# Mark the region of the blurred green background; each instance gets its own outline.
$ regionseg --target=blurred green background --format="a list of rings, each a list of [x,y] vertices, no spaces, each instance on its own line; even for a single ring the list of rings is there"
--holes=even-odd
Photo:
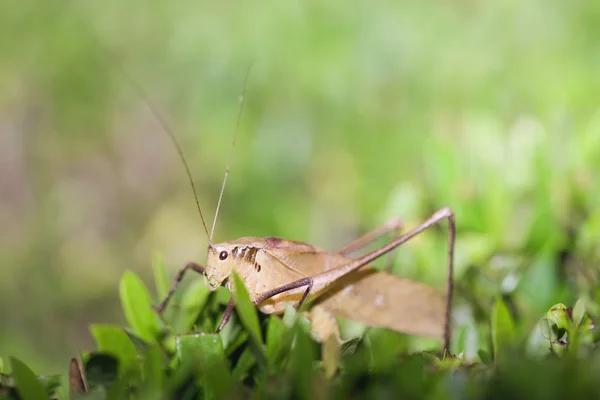
[[[331,250],[398,215],[411,227],[445,204],[454,208],[458,225],[455,330],[469,341],[467,356],[488,345],[488,318],[493,299],[502,294],[524,330],[531,330],[549,306],[557,302],[573,303],[577,296],[595,298],[600,235],[600,107],[600,3],[592,1],[416,2],[279,2],[101,1],[73,2],[27,0],[0,4],[0,356],[16,355],[42,374],[64,370],[71,355],[94,346],[86,327],[93,322],[123,322],[116,283],[127,268],[150,280],[152,256],[161,254],[173,275],[187,260],[203,261],[207,242],[181,162],[163,130],[118,67],[120,62],[165,114],[184,149],[208,223],[212,219],[230,148],[244,77],[252,61],[240,131],[216,231],[216,242],[244,236],[277,236],[309,242]],[[444,225],[396,251],[394,271],[444,289],[446,239]],[[107,58],[99,43],[120,61]]]

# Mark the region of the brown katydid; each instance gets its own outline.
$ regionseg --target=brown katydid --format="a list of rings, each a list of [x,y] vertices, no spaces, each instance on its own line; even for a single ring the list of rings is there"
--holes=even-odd
[[[233,310],[235,290],[232,277],[234,271],[241,277],[252,300],[261,312],[281,314],[288,302],[300,308],[308,299],[310,306],[308,316],[312,321],[311,327],[313,336],[324,343],[333,334],[339,341],[339,331],[334,316],[340,316],[372,326],[389,328],[400,332],[443,339],[443,351],[449,351],[451,331],[451,306],[453,290],[453,262],[455,227],[454,214],[449,207],[441,208],[419,226],[401,236],[397,236],[386,245],[357,258],[350,258],[349,254],[389,232],[401,229],[399,219],[393,221],[334,252],[330,252],[306,243],[271,237],[245,237],[230,241],[214,244],[212,239],[230,167],[243,108],[249,69],[246,74],[232,144],[212,226],[209,233],[196,192],[191,173],[182,149],[169,126],[139,84],[121,67],[122,72],[145,102],[173,143],[185,168],[208,241],[207,259],[204,266],[194,262],[187,263],[178,273],[166,297],[156,309],[159,313],[163,312],[188,269],[202,274],[209,289],[214,290],[224,285],[233,293],[216,332],[221,330],[228,321]],[[444,219],[448,219],[448,260],[447,291],[445,297],[431,287],[372,268],[369,264]]]

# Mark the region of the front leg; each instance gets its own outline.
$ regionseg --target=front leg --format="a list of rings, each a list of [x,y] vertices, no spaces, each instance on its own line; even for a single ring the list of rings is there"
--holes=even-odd
[[[228,322],[232,314],[235,303],[233,294],[231,294],[230,298],[227,305],[222,317],[221,321],[215,333],[219,333],[224,327]]]
[[[313,280],[310,278],[304,278],[265,292],[259,295],[252,300],[255,305],[258,305],[264,301],[281,293],[305,286],[307,287],[301,299],[295,308],[299,309],[304,303],[311,291],[313,286]],[[220,323],[216,331],[217,333],[221,331],[229,321],[235,305],[234,295],[232,294],[223,315]]]
[[[152,307],[160,314],[162,314],[173,295],[180,282],[181,282],[186,272],[191,269],[200,274],[204,275],[205,268],[198,264],[193,262],[189,262],[179,271],[166,297],[161,303],[158,307]]]

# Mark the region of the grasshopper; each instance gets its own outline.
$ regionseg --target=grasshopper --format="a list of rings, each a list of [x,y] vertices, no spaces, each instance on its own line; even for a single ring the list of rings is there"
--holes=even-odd
[[[308,317],[311,321],[311,333],[316,340],[323,342],[333,338],[339,341],[340,334],[335,317],[339,316],[374,326],[387,328],[400,332],[443,339],[443,351],[449,351],[451,331],[451,307],[453,288],[453,261],[455,230],[454,212],[448,207],[443,207],[420,225],[404,234],[396,237],[384,246],[357,258],[352,258],[348,255],[391,231],[399,231],[402,223],[395,219],[333,253],[307,243],[272,237],[244,237],[234,240],[215,244],[212,240],[220,206],[228,176],[243,108],[249,69],[245,77],[230,153],[210,234],[204,218],[190,170],[178,141],[169,126],[139,84],[117,63],[124,75],[145,102],[173,143],[185,168],[208,241],[207,259],[204,266],[192,261],[179,270],[166,297],[155,310],[162,314],[187,271],[194,271],[204,276],[207,287],[212,291],[225,285],[232,293],[217,330],[221,331],[229,320],[234,307],[235,290],[232,277],[234,271],[240,276],[253,302],[261,312],[268,314],[282,314],[288,302],[299,308],[305,303],[309,306]],[[369,264],[444,219],[448,219],[448,247],[447,290],[445,298],[431,287],[372,268]]]

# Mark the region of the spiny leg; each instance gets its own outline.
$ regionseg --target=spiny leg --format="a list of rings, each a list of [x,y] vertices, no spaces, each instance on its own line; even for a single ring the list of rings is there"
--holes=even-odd
[[[434,225],[445,219],[449,220],[449,235],[448,266],[447,289],[443,340],[444,346],[444,352],[449,350],[450,340],[451,306],[453,291],[453,277],[455,230],[455,225],[454,214],[449,207],[444,207],[436,212],[423,223],[417,227],[398,238],[393,240],[386,245],[348,263],[335,268],[312,277],[313,283],[319,292],[339,279],[384,255],[390,252],[402,244]],[[303,279],[291,283],[285,286],[291,286],[301,282]],[[296,287],[303,286],[298,284]]]
[[[398,231],[402,229],[403,224],[401,218],[396,218],[389,221],[383,225],[355,240],[347,244],[337,251],[342,255],[347,255],[362,248],[388,233],[392,231]]]
[[[443,346],[443,354],[450,351],[451,329],[451,312],[454,284],[453,279],[454,257],[455,231],[455,221],[453,211],[448,207],[444,207],[436,212],[427,220],[421,225],[404,235],[392,241],[390,249],[380,253],[382,255],[388,252],[434,225],[448,218],[448,250],[447,279],[446,302],[444,327]]]
[[[411,231],[394,240],[389,244],[371,253],[372,256],[366,255],[364,258],[368,259],[367,263],[376,258],[389,252],[420,233],[445,219],[448,219],[448,249],[447,280],[446,302],[444,328],[443,345],[443,350],[442,355],[446,352],[450,352],[451,328],[451,312],[454,284],[453,279],[454,257],[455,233],[455,221],[453,211],[448,207],[444,207],[436,212],[427,220],[419,226]]]
[[[200,274],[204,275],[204,267],[194,262],[190,262],[181,268],[173,282],[173,283],[165,299],[161,303],[158,307],[155,307],[155,310],[160,314],[163,312],[174,293],[177,287],[182,280],[187,270],[191,269]]]
[[[222,316],[222,318],[216,331],[218,333],[222,330],[229,320],[233,311],[235,304],[234,297],[232,293],[229,300],[225,310]]]

